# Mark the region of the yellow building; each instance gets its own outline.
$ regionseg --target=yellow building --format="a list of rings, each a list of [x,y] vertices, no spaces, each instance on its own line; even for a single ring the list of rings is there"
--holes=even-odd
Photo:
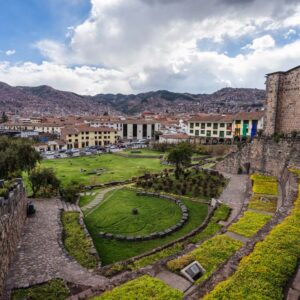
[[[74,148],[79,149],[92,146],[103,146],[117,143],[117,130],[112,128],[104,127],[92,127],[85,125],[79,125],[81,126],[67,127],[63,128],[61,132],[61,139],[67,143],[67,148],[70,149]]]

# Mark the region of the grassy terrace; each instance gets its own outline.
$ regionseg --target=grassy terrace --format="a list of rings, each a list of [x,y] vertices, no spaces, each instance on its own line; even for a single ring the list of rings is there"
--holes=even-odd
[[[204,242],[197,248],[189,253],[171,261],[169,261],[167,265],[170,270],[175,271],[179,271],[188,265],[196,259],[203,267],[206,271],[203,276],[199,278],[196,282],[198,284],[210,276],[214,272],[216,271],[220,264],[224,262],[238,250],[242,245],[242,243],[229,237],[225,235],[218,235]]]
[[[58,177],[62,182],[63,184],[67,184],[73,181],[86,185],[100,183],[104,183],[112,181],[120,181],[129,179],[133,177],[144,175],[145,172],[159,172],[166,168],[166,166],[161,165],[159,159],[137,158],[127,158],[112,154],[105,154],[92,156],[70,158],[50,160],[43,160],[41,164],[42,166],[54,169]],[[100,174],[101,175],[93,174],[93,170],[99,170]]]
[[[166,237],[148,241],[134,242],[111,240],[99,237],[98,233],[102,231],[130,235],[139,235],[143,233],[152,232],[157,230],[164,229],[175,224],[181,215],[178,207],[173,203],[166,200],[151,197],[137,196],[135,191],[123,189],[121,190],[113,191],[106,194],[103,202],[97,209],[85,217],[85,223],[93,239],[98,252],[104,265],[119,261],[141,254],[154,248],[165,244],[185,235],[202,224],[207,214],[208,209],[207,205],[200,203],[195,203],[188,200],[182,200],[189,210],[189,219],[182,229]],[[139,212],[138,215],[131,215],[132,208],[137,208]]]
[[[294,207],[290,215],[280,224],[274,227],[264,241],[257,243],[252,253],[248,256],[242,259],[236,272],[231,277],[217,285],[214,290],[205,297],[204,300],[227,299],[244,299],[248,300],[259,299],[269,299],[276,300],[284,299],[284,289],[288,281],[293,275],[296,268],[299,262],[300,256],[300,186],[299,184],[298,196],[295,202]]]
[[[243,217],[239,219],[236,223],[232,224],[228,229],[228,231],[230,231],[246,237],[251,237],[259,231],[272,217],[271,215],[266,215],[266,214],[249,211],[248,211],[244,213]]]
[[[251,177],[254,183],[253,186],[253,192],[256,194],[260,194],[269,195],[278,196],[278,185],[277,180],[275,177],[262,175],[258,174],[253,174]]]
[[[164,155],[165,153],[149,149],[145,148],[146,149],[127,149],[124,151],[119,153],[121,154],[123,153],[127,155],[135,155],[133,156],[139,155],[152,156],[154,157]]]
[[[13,291],[11,298],[13,300],[22,300],[26,299],[35,300],[64,300],[70,295],[69,290],[66,286],[66,284],[60,279],[55,279],[40,285],[38,285],[23,289],[20,289]]]
[[[135,299],[140,300],[177,300],[182,299],[183,293],[178,290],[172,288],[160,280],[146,275],[128,282],[116,288],[111,291],[108,291],[97,297],[92,298],[92,300],[131,300]]]
[[[256,210],[268,212],[273,213],[275,213],[277,208],[277,197],[267,196],[269,195],[254,194],[251,198],[249,203],[248,208]]]

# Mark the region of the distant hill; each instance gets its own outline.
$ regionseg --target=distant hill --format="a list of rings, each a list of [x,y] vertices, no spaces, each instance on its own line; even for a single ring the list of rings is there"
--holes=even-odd
[[[265,99],[265,91],[257,89],[248,89],[224,88],[212,94],[200,94],[176,93],[163,90],[137,94],[138,95],[108,94],[100,94],[93,96],[85,96],[76,94],[71,92],[61,91],[45,85],[36,87],[23,87],[21,86],[13,87],[5,83],[0,82],[0,111],[24,113],[28,115],[37,114],[54,114],[58,115],[79,114],[102,114],[107,111],[111,113],[136,114],[144,111],[163,112],[199,112],[203,111],[208,112],[219,112],[223,113],[227,112],[246,111],[256,110],[262,107]]]

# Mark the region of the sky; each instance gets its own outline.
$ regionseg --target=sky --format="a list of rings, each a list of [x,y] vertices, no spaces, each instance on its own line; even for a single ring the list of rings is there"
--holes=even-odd
[[[265,74],[277,71],[284,71],[300,65],[300,0],[128,0],[2,0],[0,4],[0,80],[14,86],[19,85],[33,86],[49,85],[55,88],[87,95],[94,95],[100,93],[137,93],[163,89],[176,92],[203,93],[210,93],[225,87],[246,88],[265,88]]]

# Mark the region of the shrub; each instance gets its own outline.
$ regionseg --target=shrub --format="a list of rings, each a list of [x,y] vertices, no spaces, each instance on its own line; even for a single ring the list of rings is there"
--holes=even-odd
[[[228,229],[228,231],[234,232],[241,235],[246,237],[250,237],[252,236],[260,230],[272,217],[272,216],[260,213],[248,211],[244,213],[243,217],[239,219],[236,223],[232,224]]]
[[[185,267],[190,263],[196,259],[203,267],[206,271],[202,277],[197,280],[197,284],[208,278],[212,273],[216,271],[218,267],[237,251],[242,245],[241,242],[231,238],[226,235],[218,235],[204,242],[197,248],[191,252],[178,258],[168,262],[167,266],[170,270],[174,271],[178,271]]]
[[[54,279],[46,283],[34,286],[28,288],[20,289],[13,291],[11,299],[14,300],[25,300],[23,299],[38,300],[42,299],[45,300],[64,300],[68,297],[70,293],[63,280],[59,279]]]
[[[242,259],[236,272],[228,279],[218,284],[212,292],[205,296],[204,300],[223,299],[268,299],[277,300],[284,298],[284,289],[289,279],[292,277],[300,259],[300,250],[299,246],[300,242],[300,186],[299,184],[298,196],[291,214],[280,224],[273,228],[264,241],[257,243],[252,253],[248,256]]]
[[[183,293],[178,290],[172,288],[160,280],[152,277],[148,275],[144,275],[144,276],[137,278],[111,290],[106,292],[99,296],[92,298],[94,300],[117,300],[115,299],[130,300],[134,299],[143,300],[149,300],[147,299],[156,300],[177,300],[182,299]]]
[[[90,252],[92,245],[90,240],[86,236],[84,231],[82,227],[79,223],[79,213],[75,212],[65,212],[62,214],[63,234],[63,239],[64,245],[69,254],[73,257],[83,266],[90,269],[96,267],[97,261],[95,257]]]
[[[71,183],[65,187],[61,188],[60,191],[60,195],[63,200],[67,202],[73,203],[77,203],[76,202],[78,199],[81,188],[78,184],[74,183],[75,184]]]

